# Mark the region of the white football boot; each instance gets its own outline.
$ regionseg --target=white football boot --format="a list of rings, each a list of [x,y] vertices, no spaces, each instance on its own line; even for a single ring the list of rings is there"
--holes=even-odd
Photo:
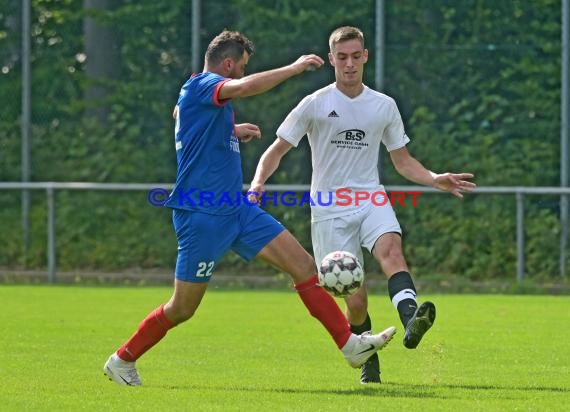
[[[341,350],[343,353],[345,358],[351,367],[357,368],[364,364],[372,355],[383,348],[392,338],[396,332],[396,328],[392,326],[379,333],[374,335],[370,334],[370,332],[365,332],[360,335],[351,334],[350,338]]]
[[[136,386],[141,386],[142,383],[135,367],[135,362],[128,362],[121,359],[114,353],[109,358],[105,364],[103,370],[105,375],[111,380],[121,385]]]

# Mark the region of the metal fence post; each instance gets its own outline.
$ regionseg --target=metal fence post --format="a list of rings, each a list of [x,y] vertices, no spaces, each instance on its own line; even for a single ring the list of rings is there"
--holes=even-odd
[[[567,269],[566,265],[567,253],[568,238],[569,232],[569,196],[565,194],[561,195],[560,204],[561,209],[560,216],[561,227],[560,246],[559,269],[561,277],[567,277]]]
[[[22,62],[21,66],[22,70],[21,125],[21,181],[25,183],[30,181],[31,171],[31,146],[30,142],[31,138],[31,27],[31,0],[22,0],[22,30],[21,35],[22,39],[21,58]],[[28,266],[28,256],[30,249],[30,200],[31,194],[29,189],[23,189],[21,201],[22,213],[23,247],[23,259],[24,267]]]
[[[192,32],[191,41],[191,47],[192,51],[191,58],[191,68],[193,72],[198,73],[201,69],[201,60],[202,56],[200,48],[201,43],[200,39],[201,23],[201,0],[192,0],[191,28]]]
[[[48,276],[48,283],[52,284],[55,282],[56,272],[56,248],[55,244],[56,240],[55,231],[55,212],[54,189],[52,186],[46,187],[47,209],[47,254]]]
[[[517,211],[516,220],[516,228],[517,250],[517,279],[518,283],[522,282],[524,278],[525,274],[525,256],[524,219],[524,194],[521,190],[517,190],[516,195],[516,207]]]
[[[570,185],[570,135],[570,86],[570,0],[562,0],[562,33],[561,44],[562,48],[561,57],[561,116],[560,171],[561,177],[560,186],[567,189]],[[560,201],[560,220],[561,224],[560,247],[560,257],[559,264],[561,277],[566,277],[566,251],[569,233],[569,202],[568,195],[562,194]]]

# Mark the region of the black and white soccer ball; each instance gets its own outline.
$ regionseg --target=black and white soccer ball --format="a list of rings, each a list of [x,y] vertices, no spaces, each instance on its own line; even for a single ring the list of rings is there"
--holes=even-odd
[[[325,256],[321,262],[319,268],[318,277],[319,285],[335,297],[344,297],[352,295],[364,284],[364,272],[361,263],[355,255],[346,251],[334,251]]]

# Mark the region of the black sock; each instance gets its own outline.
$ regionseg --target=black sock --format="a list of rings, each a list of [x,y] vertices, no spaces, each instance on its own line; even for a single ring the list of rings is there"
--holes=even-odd
[[[350,325],[350,329],[352,333],[359,335],[367,331],[371,331],[371,320],[368,313],[367,314],[366,318],[363,324],[359,325]]]
[[[391,299],[399,314],[401,322],[405,327],[417,308],[416,295],[416,290],[411,276],[409,272],[403,271],[395,274],[388,279],[388,292]]]

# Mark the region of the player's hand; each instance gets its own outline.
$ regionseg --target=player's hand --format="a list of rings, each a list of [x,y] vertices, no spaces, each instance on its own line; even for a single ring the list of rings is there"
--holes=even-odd
[[[475,176],[471,173],[442,173],[434,176],[434,187],[440,190],[449,192],[459,198],[463,198],[463,193],[473,192],[477,184],[464,179],[471,179]]]
[[[324,64],[324,60],[320,57],[314,54],[310,54],[308,55],[304,55],[298,58],[292,65],[298,69],[298,73],[301,73],[305,71],[311,71],[315,70],[319,68]]]
[[[262,195],[265,191],[265,185],[261,183],[257,182],[252,182],[249,189],[247,193],[247,200],[252,204],[260,204]]]
[[[261,133],[260,128],[256,125],[249,123],[243,123],[241,124],[235,124],[235,128],[238,140],[243,143],[249,143],[253,138],[260,139],[261,137]]]

